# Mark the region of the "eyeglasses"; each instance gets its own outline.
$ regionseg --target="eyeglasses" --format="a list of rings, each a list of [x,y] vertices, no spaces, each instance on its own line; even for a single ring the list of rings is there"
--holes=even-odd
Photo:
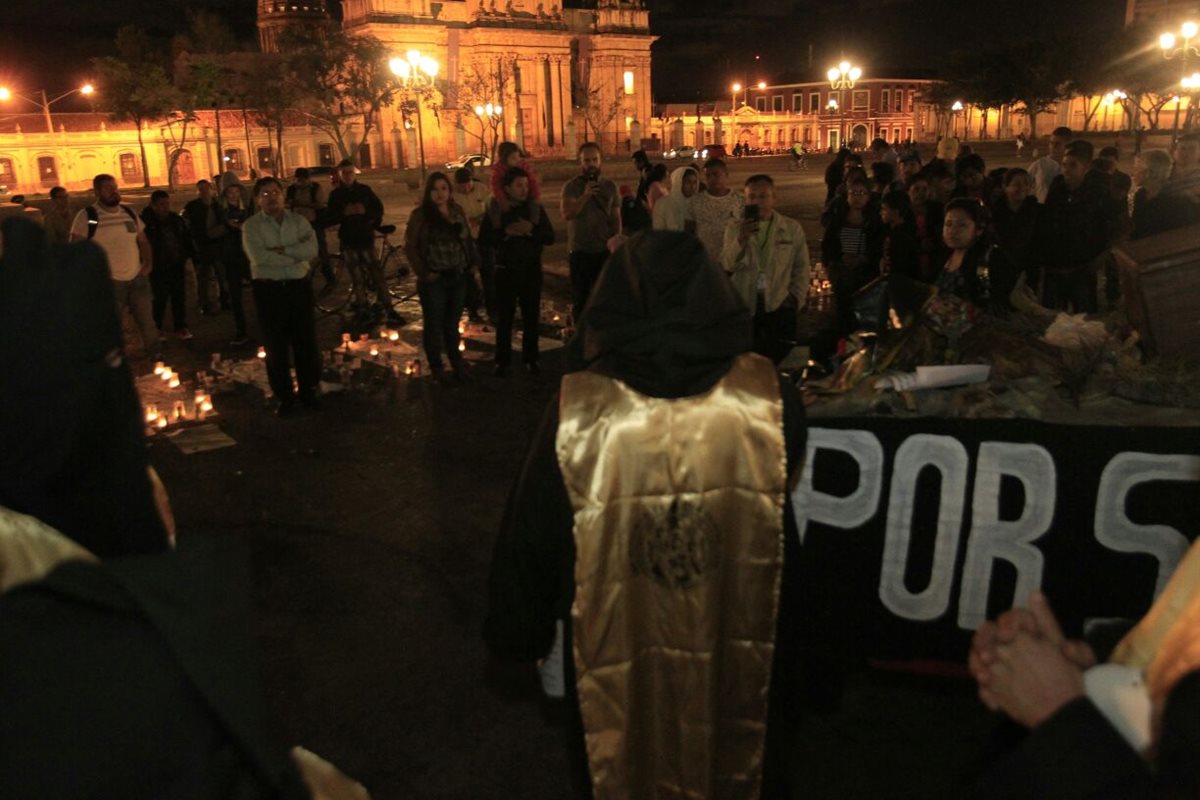
[[[277,197],[282,196],[282,192],[278,190],[266,190],[268,191],[263,191],[259,194],[263,197]]]
[[[855,190],[848,192],[849,196],[859,197],[862,196],[868,196],[871,192],[864,190]]]

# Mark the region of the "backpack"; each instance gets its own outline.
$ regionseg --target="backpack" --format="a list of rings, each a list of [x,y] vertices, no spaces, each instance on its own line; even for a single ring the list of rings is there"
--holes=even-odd
[[[99,215],[94,205],[88,205],[85,210],[87,215],[88,220],[87,239],[93,239],[99,224]],[[136,230],[138,219],[134,211],[128,206],[121,204],[120,208],[130,217],[134,224]]]

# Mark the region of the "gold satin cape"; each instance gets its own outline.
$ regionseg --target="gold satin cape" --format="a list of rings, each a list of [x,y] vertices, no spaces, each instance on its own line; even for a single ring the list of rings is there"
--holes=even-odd
[[[587,371],[564,377],[555,449],[574,512],[576,594],[572,609],[573,653],[589,763],[596,800],[707,798],[758,800],[762,775],[768,692],[772,668],[782,562],[786,464],[782,405],[776,372],[768,359],[744,353],[716,385],[701,395],[670,400],[643,396],[616,379]]]

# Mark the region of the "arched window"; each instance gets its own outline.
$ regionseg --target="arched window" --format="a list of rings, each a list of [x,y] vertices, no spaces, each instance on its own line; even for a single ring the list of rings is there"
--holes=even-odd
[[[52,156],[39,156],[37,160],[40,186],[44,188],[51,188],[58,185],[58,173],[56,159]]]
[[[245,172],[245,166],[241,151],[235,148],[229,148],[225,150],[223,161],[224,161],[224,171],[232,171],[238,173]]]

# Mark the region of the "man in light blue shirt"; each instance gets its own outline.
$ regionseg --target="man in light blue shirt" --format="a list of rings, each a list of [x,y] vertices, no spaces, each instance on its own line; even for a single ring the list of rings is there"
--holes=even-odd
[[[310,280],[311,266],[318,253],[316,235],[306,219],[285,207],[284,187],[275,177],[264,177],[256,183],[254,192],[261,210],[245,221],[242,232],[243,248],[250,262],[254,297],[265,348],[268,379],[278,404],[277,415],[285,418],[295,412],[297,396],[293,389],[290,364],[294,355],[299,402],[310,409],[320,408],[317,396],[320,374],[320,359],[316,341],[312,286]]]

